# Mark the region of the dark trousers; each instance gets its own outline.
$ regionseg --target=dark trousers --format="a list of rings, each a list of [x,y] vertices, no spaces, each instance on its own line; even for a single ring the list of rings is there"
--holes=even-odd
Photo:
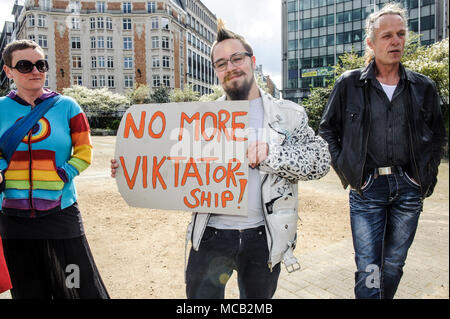
[[[353,190],[350,191],[350,207],[351,225],[357,270],[355,274],[355,298],[382,298],[390,299],[394,297],[403,274],[403,267],[410,247],[414,238],[423,204],[421,197],[420,187],[411,180],[403,171],[398,174],[386,175],[375,178],[374,174],[370,174],[363,189],[363,197]]]
[[[81,298],[100,299],[108,299],[109,297],[96,266],[85,235],[71,239],[3,239],[4,254],[10,274],[12,285],[11,294],[13,299],[77,299]]]
[[[237,272],[240,298],[259,299],[271,299],[276,290],[278,278],[280,273],[280,264],[278,263],[271,271],[268,266],[269,253],[267,245],[267,240],[264,226],[241,231],[235,230],[223,230],[207,227],[204,234],[198,252],[191,249],[186,274],[186,291],[188,299],[224,299],[225,285],[235,269]]]

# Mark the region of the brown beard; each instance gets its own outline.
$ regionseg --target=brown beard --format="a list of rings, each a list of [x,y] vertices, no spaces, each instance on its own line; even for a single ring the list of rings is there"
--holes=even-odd
[[[252,77],[250,81],[245,81],[242,85],[238,87],[236,83],[233,87],[226,87],[228,88],[223,87],[227,95],[230,100],[247,100],[251,88],[254,82],[254,77]],[[237,75],[241,76],[245,76],[245,72],[239,71],[241,72],[233,72],[226,75],[224,79],[224,83],[226,83],[232,77]]]

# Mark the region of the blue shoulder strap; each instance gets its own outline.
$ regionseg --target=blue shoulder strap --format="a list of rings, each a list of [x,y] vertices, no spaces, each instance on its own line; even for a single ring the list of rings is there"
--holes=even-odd
[[[13,154],[22,140],[28,133],[31,129],[46,113],[59,99],[61,95],[59,95],[49,98],[40,103],[31,110],[30,113],[15,123],[1,136],[0,141],[0,149],[4,158],[9,162]]]

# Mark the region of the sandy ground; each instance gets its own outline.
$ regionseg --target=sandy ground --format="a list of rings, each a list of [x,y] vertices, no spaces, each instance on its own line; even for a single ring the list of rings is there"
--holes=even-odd
[[[133,208],[128,206],[119,194],[115,180],[109,176],[109,160],[113,158],[115,137],[100,137],[94,136],[93,141],[95,151],[93,164],[76,179],[80,206],[88,240],[99,270],[112,298],[185,298],[184,271],[185,241],[185,229],[190,220],[190,213]],[[300,220],[298,228],[298,245],[295,251],[297,256],[322,248],[332,243],[351,236],[349,223],[348,202],[348,190],[343,190],[336,175],[332,171],[319,181],[300,182],[299,187],[299,202]],[[432,198],[448,201],[448,162],[440,166],[440,181]],[[442,298],[448,298],[448,290],[443,292]],[[237,280],[234,274],[230,281]]]

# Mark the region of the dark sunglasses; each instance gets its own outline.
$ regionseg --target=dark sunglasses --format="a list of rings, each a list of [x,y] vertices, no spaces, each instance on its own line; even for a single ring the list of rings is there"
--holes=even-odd
[[[16,69],[21,73],[31,73],[35,65],[37,69],[37,70],[42,73],[47,72],[49,68],[48,62],[45,60],[39,60],[34,63],[34,65],[31,61],[25,60],[19,60],[14,67],[10,68]]]

